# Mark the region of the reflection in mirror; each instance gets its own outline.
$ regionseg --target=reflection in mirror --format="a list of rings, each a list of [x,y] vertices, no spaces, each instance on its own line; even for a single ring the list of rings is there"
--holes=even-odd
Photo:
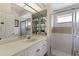
[[[47,18],[47,10],[44,10],[40,12],[40,16],[39,13],[36,13],[32,15],[32,30],[33,28],[32,32],[33,30],[33,34],[39,34],[46,35],[47,33],[47,21],[46,16]]]
[[[20,23],[21,31],[21,35],[31,35],[32,34],[31,29],[31,25],[32,27],[31,22],[31,18],[29,18],[25,20],[20,22],[21,24]]]
[[[44,34],[45,33],[46,35],[47,29],[46,28],[47,24],[46,26],[47,21],[46,23],[47,12],[44,5],[43,4],[32,3],[34,4],[21,3],[21,4],[7,3],[4,3],[0,4],[0,40],[2,39],[6,39],[10,38],[9,40],[11,40],[11,37],[12,38],[24,36],[32,35],[37,34],[35,35],[43,33]],[[1,8],[2,6],[5,8]],[[41,6],[42,5],[42,8]]]

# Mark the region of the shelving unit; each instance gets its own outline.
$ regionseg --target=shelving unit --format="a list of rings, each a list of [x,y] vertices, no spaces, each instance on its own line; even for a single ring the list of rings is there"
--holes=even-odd
[[[36,33],[46,32],[46,19],[43,19],[47,17],[40,17],[42,18],[33,19],[32,24],[33,33],[35,33],[38,34]]]

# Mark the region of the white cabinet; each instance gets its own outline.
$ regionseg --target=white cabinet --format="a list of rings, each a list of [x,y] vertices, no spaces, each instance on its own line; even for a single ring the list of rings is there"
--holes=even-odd
[[[44,56],[44,55],[47,51],[47,41],[45,40],[38,42],[37,43],[33,45],[28,48],[26,48],[26,49],[19,52],[13,55],[14,56]]]
[[[41,48],[42,47],[41,51],[41,55],[45,55],[43,54],[47,53],[48,48],[47,47],[47,41],[46,40],[41,42],[42,44]]]
[[[31,56],[43,56],[47,51],[47,41],[45,40],[43,41],[42,41],[30,47],[28,51],[28,55]]]
[[[38,55],[36,56],[40,55],[41,50],[41,46],[37,44],[36,44],[32,46],[28,49],[28,56],[35,56]]]

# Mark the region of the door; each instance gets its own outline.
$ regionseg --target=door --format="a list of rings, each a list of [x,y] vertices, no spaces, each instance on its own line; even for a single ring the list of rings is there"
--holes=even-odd
[[[69,55],[67,56],[71,55],[72,45],[72,11],[67,12],[69,11],[64,11],[66,12],[61,12],[56,14],[55,17],[54,23],[53,34],[54,36],[52,37],[54,37],[52,41],[53,42],[52,46],[52,50],[51,48],[52,51],[53,56],[54,55],[58,55],[63,56],[61,55],[65,56]]]
[[[26,23],[27,22],[23,21],[21,23],[21,35],[26,35]]]

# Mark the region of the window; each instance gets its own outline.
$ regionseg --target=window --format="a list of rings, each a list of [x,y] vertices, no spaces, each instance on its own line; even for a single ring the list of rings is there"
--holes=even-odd
[[[68,22],[72,22],[72,14],[64,14],[66,15],[61,15],[57,17],[57,23],[61,23]]]

